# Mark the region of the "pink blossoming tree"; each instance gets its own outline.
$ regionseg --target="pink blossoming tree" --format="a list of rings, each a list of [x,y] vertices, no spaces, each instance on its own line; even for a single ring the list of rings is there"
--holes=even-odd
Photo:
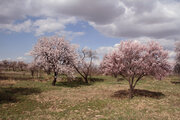
[[[171,68],[167,60],[168,60],[168,52],[165,51],[158,43],[154,42],[150,42],[146,45],[144,45],[138,42],[131,41],[127,41],[125,42],[121,42],[117,50],[115,50],[104,57],[104,58],[101,64],[101,68],[103,69],[103,73],[108,74],[116,74],[120,75],[126,80],[129,82],[129,88],[130,86],[129,93],[129,97],[132,98],[133,96],[134,89],[138,81],[139,81],[145,76],[152,76],[158,79],[161,79],[167,75],[171,70]]]
[[[55,86],[56,81],[58,73],[63,74],[69,75],[73,75],[73,68],[70,63],[75,62],[77,56],[75,51],[75,47],[76,46],[72,45],[62,37],[54,36],[50,37],[44,37],[40,38],[36,44],[31,52],[31,55],[34,56],[34,59],[36,63],[42,66],[50,68],[53,71],[54,75],[54,79],[52,83],[53,86]]]
[[[101,71],[106,75],[113,75],[116,79],[118,75],[118,68],[114,68],[119,66],[115,65],[117,62],[116,63],[116,58],[115,51],[111,52],[113,53],[106,54],[103,58],[103,61],[101,62],[100,67]]]

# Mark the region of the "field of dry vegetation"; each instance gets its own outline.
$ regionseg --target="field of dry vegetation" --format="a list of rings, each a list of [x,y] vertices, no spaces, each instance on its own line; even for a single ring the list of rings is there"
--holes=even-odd
[[[108,76],[94,76],[94,82],[90,82],[89,84],[86,84],[79,79],[75,81],[68,82],[61,77],[58,78],[57,86],[51,86],[51,80],[53,79],[51,75],[38,78],[32,78],[29,73],[24,72],[0,72],[0,120],[8,119],[9,120],[22,120],[26,119],[29,120],[55,120],[59,119],[66,120],[122,120],[129,120],[133,119],[138,120],[152,120],[156,119],[171,120],[176,120],[180,119],[180,78],[177,76],[170,76],[160,81],[149,77],[144,78],[137,84],[135,92],[135,97],[131,100],[129,100],[127,91],[129,87],[127,81],[120,79],[118,82],[115,78]]]

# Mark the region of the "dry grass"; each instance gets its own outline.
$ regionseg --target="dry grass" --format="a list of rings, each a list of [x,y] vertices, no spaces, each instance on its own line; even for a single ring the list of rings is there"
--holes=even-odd
[[[12,86],[18,82],[14,80],[0,80],[0,85],[3,86]]]
[[[52,87],[50,82],[28,81],[18,81],[8,80],[0,82],[1,87],[1,94],[4,90],[11,93],[17,98],[16,102],[5,102],[0,104],[0,109],[3,111],[0,113],[1,119],[25,119],[29,120],[36,119],[41,120],[48,119],[54,120],[58,119],[67,120],[81,120],[79,119],[88,120],[99,120],[108,119],[115,120],[119,119],[126,120],[134,119],[141,120],[152,120],[156,119],[171,120],[178,120],[180,117],[180,84],[174,84],[171,82],[178,82],[178,78],[173,76],[161,81],[158,81],[151,78],[146,78],[141,81],[137,85],[135,93],[135,97],[131,100],[128,99],[128,85],[126,81],[121,81],[117,82],[114,78],[101,76],[99,77],[105,81],[99,82],[94,82],[88,85],[71,82],[59,81],[56,87]],[[15,90],[18,92],[13,92],[9,90]],[[13,84],[10,89],[10,84]]]

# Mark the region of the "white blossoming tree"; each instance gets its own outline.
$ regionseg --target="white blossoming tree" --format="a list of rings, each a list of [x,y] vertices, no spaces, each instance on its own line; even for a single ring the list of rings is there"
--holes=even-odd
[[[63,74],[72,75],[73,73],[73,68],[70,63],[75,63],[77,56],[75,48],[75,46],[70,44],[69,42],[64,39],[64,37],[53,36],[51,37],[41,37],[36,44],[31,52],[31,55],[34,56],[34,60],[35,60],[37,64],[42,64],[40,65],[46,67],[51,68],[52,72],[53,70],[54,75],[54,79],[52,83],[52,84],[54,87],[57,79],[58,73]]]

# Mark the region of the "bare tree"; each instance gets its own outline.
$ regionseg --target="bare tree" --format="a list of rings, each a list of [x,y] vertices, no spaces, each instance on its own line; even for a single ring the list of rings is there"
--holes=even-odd
[[[17,65],[20,71],[22,71],[26,70],[28,65],[24,62],[23,61],[19,61],[18,60]]]
[[[0,62],[0,72],[4,69],[3,66],[3,64],[1,60]]]
[[[10,62],[7,60],[3,60],[2,63],[3,68],[6,70],[10,70]]]
[[[34,77],[35,72],[38,72],[39,68],[39,67],[34,61],[28,64],[28,69],[31,73],[31,76]]]
[[[80,51],[79,50],[79,54],[77,63],[73,63],[73,65],[75,69],[79,74],[84,79],[87,84],[88,82],[88,78],[91,74],[91,70],[93,65],[93,60],[96,59],[97,59],[96,52],[91,50],[92,49],[84,48]]]
[[[17,67],[17,61],[11,61],[9,64],[10,68],[14,71],[16,71]]]
[[[175,50],[176,54],[176,61],[174,69],[174,72],[180,75],[180,42],[178,42],[177,41]]]

